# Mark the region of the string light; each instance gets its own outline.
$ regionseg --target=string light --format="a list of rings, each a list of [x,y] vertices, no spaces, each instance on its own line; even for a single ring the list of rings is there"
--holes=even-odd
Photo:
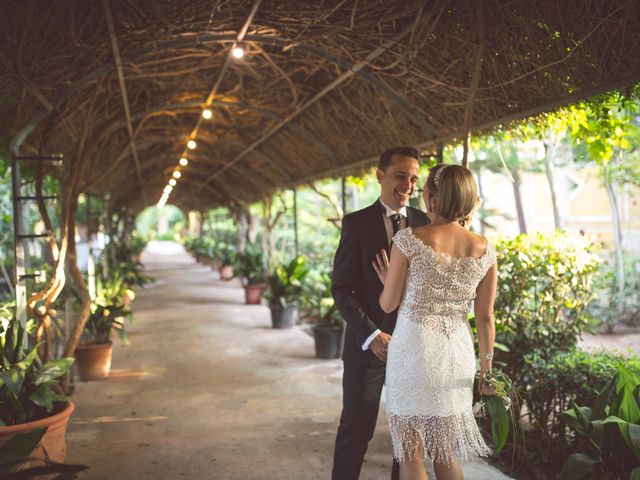
[[[171,193],[171,192],[173,189],[174,188],[170,185],[166,185],[168,186],[165,186],[163,191],[167,194]]]
[[[240,46],[235,46],[234,48],[233,46],[232,52],[231,52],[234,58],[239,59],[243,58],[244,54],[245,53],[243,48]]]
[[[213,115],[211,110],[209,109],[204,109],[202,113],[202,117],[207,120],[211,119]]]
[[[182,157],[181,159],[180,157],[179,163],[181,166],[185,166],[189,163],[187,158]]]
[[[176,180],[173,178],[171,178],[168,183],[169,183],[169,185],[173,187],[174,186],[177,184]]]
[[[187,143],[187,147],[192,150],[196,148],[197,144],[196,144],[195,140],[189,140]]]
[[[179,179],[181,176],[181,172],[177,170],[175,170],[172,175],[175,179]]]

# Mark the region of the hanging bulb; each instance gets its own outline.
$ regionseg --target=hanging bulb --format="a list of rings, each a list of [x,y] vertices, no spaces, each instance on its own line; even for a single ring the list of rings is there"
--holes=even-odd
[[[187,143],[187,147],[192,150],[195,149],[197,145],[195,141],[193,140],[189,140]]]
[[[177,170],[175,170],[172,175],[175,179],[179,179],[181,176],[181,172]]]
[[[173,187],[174,186],[177,184],[176,180],[173,178],[171,178],[168,183],[169,183],[169,185]]]
[[[213,115],[211,110],[210,109],[206,109],[202,111],[202,117],[207,120],[211,119]]]
[[[180,157],[179,163],[181,166],[185,166],[189,163],[187,158],[182,157],[181,159]]]
[[[239,59],[243,58],[244,54],[245,54],[244,50],[241,46],[237,45],[238,46],[233,47],[231,52],[234,58]]]
[[[167,194],[171,193],[171,192],[173,188],[171,185],[166,185],[168,186],[165,186],[163,191]]]

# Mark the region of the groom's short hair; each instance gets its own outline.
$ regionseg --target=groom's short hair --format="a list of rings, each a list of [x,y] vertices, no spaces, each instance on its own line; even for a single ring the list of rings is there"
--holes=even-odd
[[[411,146],[400,146],[391,148],[383,152],[380,157],[378,163],[378,169],[385,171],[391,164],[393,155],[399,155],[406,156],[414,158],[419,161],[419,153],[417,149]]]

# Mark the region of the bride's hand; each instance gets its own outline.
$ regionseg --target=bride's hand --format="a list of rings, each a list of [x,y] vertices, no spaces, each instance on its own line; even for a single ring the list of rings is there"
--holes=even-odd
[[[486,396],[490,396],[495,394],[495,389],[491,387],[486,386],[484,383],[484,377],[487,372],[486,371],[481,369],[479,376],[478,383],[478,391],[481,395]]]
[[[389,261],[388,256],[386,250],[382,249],[380,253],[376,254],[376,258],[372,262],[373,267],[377,274],[380,280],[383,285],[385,284],[387,274],[389,266]]]

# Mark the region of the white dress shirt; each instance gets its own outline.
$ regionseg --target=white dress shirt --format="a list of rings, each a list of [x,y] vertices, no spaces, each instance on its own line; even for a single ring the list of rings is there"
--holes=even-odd
[[[407,227],[407,210],[405,205],[396,211],[387,205],[380,198],[379,200],[385,209],[383,216],[389,246],[393,237],[393,226],[390,217],[396,214],[400,214],[401,218],[400,229]],[[382,330],[376,329],[365,341],[362,345],[362,350],[364,351],[368,350],[370,343],[377,335],[381,333]]]

